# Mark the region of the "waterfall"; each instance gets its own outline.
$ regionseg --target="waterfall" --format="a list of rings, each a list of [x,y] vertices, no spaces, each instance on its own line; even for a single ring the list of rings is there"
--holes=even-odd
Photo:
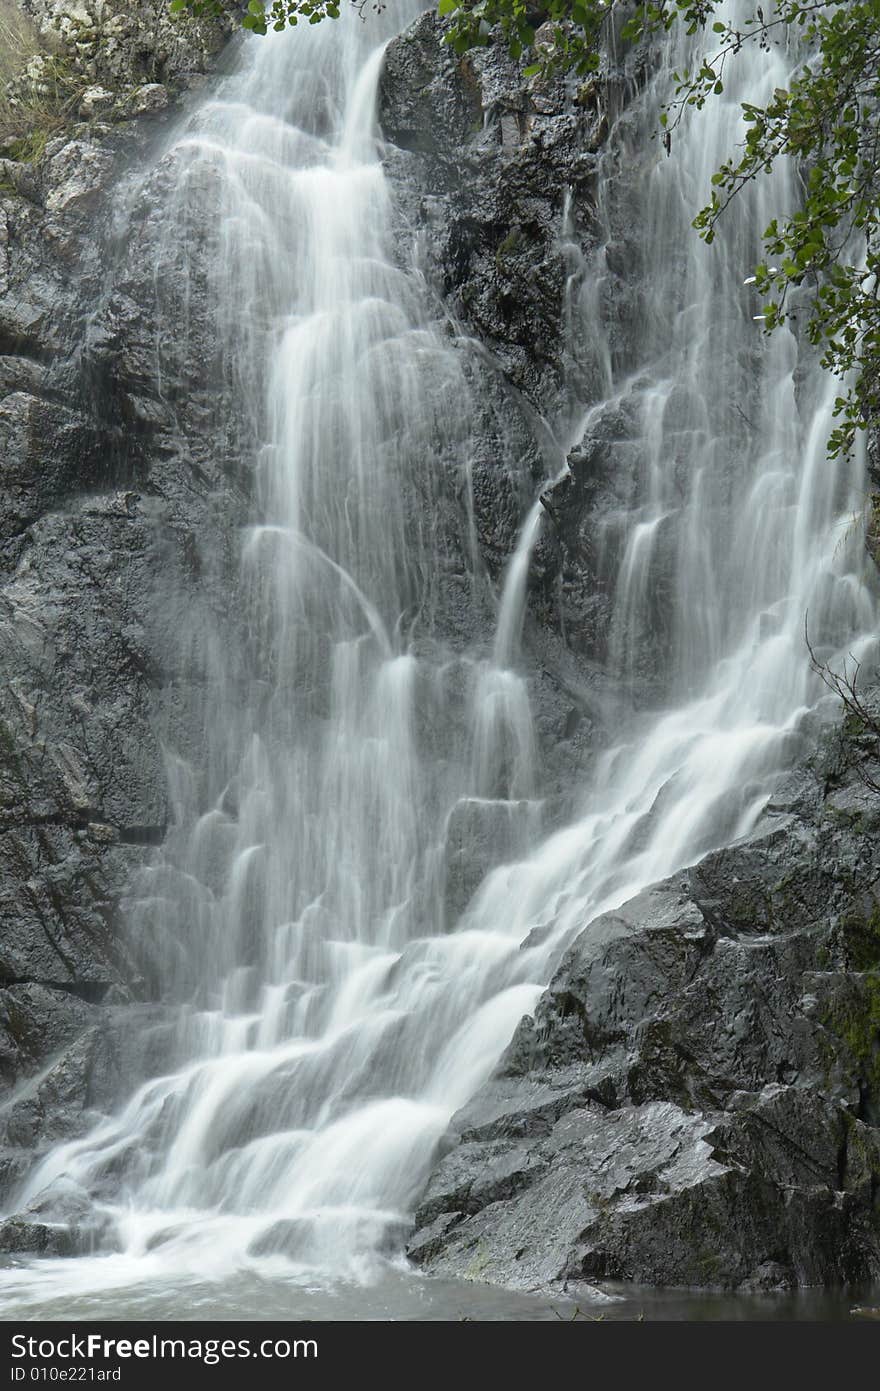
[[[433,326],[421,282],[394,258],[391,194],[377,146],[373,112],[384,37],[416,12],[408,8],[243,43],[241,65],[178,135],[170,152],[182,199],[207,171],[221,192],[222,345],[248,412],[259,399],[258,520],[241,538],[241,587],[262,698],[243,710],[235,680],[220,678],[200,780],[211,796],[181,823],[144,879],[134,911],[139,933],[159,944],[157,970],[171,992],[178,977],[187,991],[173,1070],[149,1080],[86,1137],[52,1149],[16,1195],[19,1209],[57,1193],[82,1195],[115,1233],[115,1252],[14,1272],[19,1301],[52,1287],[102,1290],[251,1271],[321,1280],[370,1277],[400,1255],[412,1211],[453,1115],[489,1076],[521,1017],[532,1009],[565,947],[600,913],[754,827],[780,773],[809,742],[822,692],[804,656],[804,613],[826,651],[865,652],[875,607],[861,574],[861,461],[831,469],[823,455],[835,391],[785,328],[764,343],[745,281],[760,253],[760,229],[795,196],[792,173],[781,168],[733,206],[711,251],[688,228],[715,169],[739,138],[740,104],[786,82],[787,54],[744,48],[723,97],[677,132],[669,159],[660,148],[637,190],[609,166],[603,206],[634,198],[642,239],[640,330],[628,361],[599,346],[606,399],[574,402],[578,438],[608,409],[625,412],[636,471],[630,504],[605,512],[596,548],[615,603],[609,651],[610,674],[624,685],[656,662],[658,696],[613,730],[566,826],[540,831],[542,786],[521,634],[530,557],[543,521],[536,501],[506,572],[494,644],[454,644],[438,616],[436,507],[450,456],[464,473],[475,419],[459,348]],[[510,851],[456,913],[443,904],[453,828],[466,838],[486,812],[510,827]],[[644,143],[678,58],[674,54],[621,125],[619,140]]]

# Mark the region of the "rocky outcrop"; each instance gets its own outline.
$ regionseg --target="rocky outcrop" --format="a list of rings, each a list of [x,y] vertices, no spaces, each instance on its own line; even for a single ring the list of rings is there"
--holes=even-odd
[[[172,15],[165,0],[18,0],[22,11],[29,16],[46,44],[64,52],[91,80],[121,86],[137,82],[164,81],[184,73],[203,72],[212,69],[225,38],[236,21],[234,5],[229,5],[227,18],[205,20]]]
[[[0,193],[15,194],[56,214],[77,202],[81,209],[94,202],[126,165],[143,152],[180,97],[201,85],[207,72],[213,70],[237,22],[234,5],[210,18],[171,15],[164,0],[4,0],[6,28],[13,41],[0,69],[4,85],[0,93]],[[0,262],[0,297],[8,292]],[[9,239],[0,229],[0,254]],[[51,229],[49,236],[65,236],[65,228]]]
[[[457,1138],[437,1168],[417,1216],[410,1256],[432,1273],[531,1288],[608,1278],[652,1283],[760,1289],[878,1279],[880,1263],[880,801],[859,775],[876,755],[844,734],[833,737],[809,770],[791,776],[754,834],[591,924],[566,954],[535,1014],[524,1020],[492,1080],[453,1121]]]

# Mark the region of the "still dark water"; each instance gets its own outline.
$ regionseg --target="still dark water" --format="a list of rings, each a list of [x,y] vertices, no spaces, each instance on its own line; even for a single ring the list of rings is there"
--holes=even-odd
[[[740,1295],[607,1284],[600,1289],[584,1288],[576,1295],[523,1295],[477,1283],[438,1281],[401,1270],[368,1287],[344,1282],[326,1288],[309,1281],[244,1273],[233,1280],[211,1281],[114,1286],[113,1257],[109,1257],[105,1283],[96,1278],[92,1287],[77,1294],[71,1290],[68,1261],[36,1262],[20,1267],[8,1263],[2,1273],[3,1294],[0,1315],[6,1321],[99,1320],[273,1321],[277,1320],[436,1321],[545,1321],[549,1320],[654,1321],[860,1321],[880,1304],[880,1286],[843,1291],[811,1290],[776,1294]]]

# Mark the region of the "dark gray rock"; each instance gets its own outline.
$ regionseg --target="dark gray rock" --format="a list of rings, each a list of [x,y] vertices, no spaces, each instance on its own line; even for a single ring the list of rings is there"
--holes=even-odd
[[[570,94],[563,84],[526,80],[501,43],[460,58],[443,42],[444,24],[429,12],[389,45],[380,88],[379,113],[382,130],[396,149],[389,152],[390,169],[408,184],[410,217],[430,234],[429,273],[450,310],[475,334],[517,389],[545,416],[551,416],[565,376],[560,331],[567,263],[560,236],[566,188],[572,190],[574,214],[588,216],[583,195],[596,177],[596,155],[609,129],[598,87]]]
[[[171,814],[162,737],[169,719],[188,727],[190,745],[200,737],[189,690],[204,677],[191,663],[201,633],[206,641],[218,575],[229,560],[229,517],[242,510],[242,496],[217,465],[188,469],[186,439],[170,447],[178,423],[162,402],[156,366],[157,305],[143,238],[119,239],[119,220],[127,215],[131,168],[144,165],[196,69],[215,63],[229,26],[174,26],[163,5],[98,7],[74,60],[104,64],[86,77],[114,92],[113,124],[105,124],[106,103],[93,104],[89,121],[59,129],[35,162],[5,158],[0,176],[0,1137],[0,1192],[5,1197],[47,1145],[80,1132],[141,1076],[167,1058],[172,1036],[162,1016],[136,1017],[132,1000],[153,994],[152,945],[124,927],[138,872],[163,840]],[[60,1251],[95,1235],[65,1236],[36,1218],[21,1229],[4,1228],[3,1250]],[[40,28],[74,44],[66,7],[37,0],[28,9]],[[214,449],[200,419],[194,435],[205,457]],[[219,559],[215,568],[199,565],[200,545]],[[211,359],[197,343],[192,358]],[[108,282],[126,289],[108,298]]]
[[[534,804],[526,801],[491,800],[483,798],[466,798],[455,805],[447,821],[444,848],[444,862],[446,874],[446,910],[450,921],[456,920],[492,866],[521,859],[539,833],[540,813]]]
[[[462,333],[455,340],[479,415],[475,438],[467,443],[467,477],[461,481],[461,452],[448,461],[461,502],[470,510],[480,558],[493,585],[501,582],[528,510],[540,490],[563,467],[565,448],[548,427],[547,420],[566,421],[574,397],[596,390],[593,342],[577,343],[561,330],[568,296],[576,296],[597,237],[595,185],[612,115],[625,88],[619,74],[601,83],[580,84],[526,79],[500,41],[460,59],[443,40],[445,22],[429,11],[388,45],[379,91],[379,119],[386,138],[385,163],[396,193],[399,257],[409,267],[414,261],[434,296],[439,324],[454,322]],[[598,729],[619,717],[621,691],[611,690],[601,667],[610,601],[592,566],[578,570],[560,542],[554,508],[549,504],[531,563],[524,645],[531,671],[529,692],[540,749],[548,821],[564,816],[570,793],[591,756]],[[480,639],[487,623],[471,602],[449,629]],[[572,529],[589,530],[596,500],[582,491]],[[609,459],[605,470],[610,481],[618,461]]]
[[[36,1256],[75,1256],[87,1254],[98,1249],[107,1250],[115,1246],[113,1226],[109,1219],[97,1213],[87,1196],[69,1179],[65,1185],[60,1183],[50,1202],[37,1198],[21,1215],[6,1219],[0,1225],[0,1253]]]
[[[750,839],[708,856],[691,871],[647,892],[590,925],[567,953],[534,1014],[522,1022],[493,1079],[453,1122],[460,1141],[441,1159],[419,1209],[409,1254],[432,1273],[534,1288],[560,1282],[605,1279],[757,1289],[877,1279],[880,1274],[880,1046],[877,1009],[880,990],[878,803],[857,776],[858,757],[841,734],[833,739],[847,771],[828,785],[821,773],[824,757],[798,779],[799,814],[776,810]]]
[[[71,1256],[83,1253],[74,1231],[63,1224],[46,1224],[28,1221],[18,1218],[12,1218],[0,1223],[0,1252],[39,1256]]]

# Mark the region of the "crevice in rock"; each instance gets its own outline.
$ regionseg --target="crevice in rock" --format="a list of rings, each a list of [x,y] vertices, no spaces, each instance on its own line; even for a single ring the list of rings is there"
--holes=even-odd
[[[111,987],[111,982],[88,982],[62,981],[51,979],[32,977],[13,977],[5,978],[0,984],[0,988],[6,989],[17,986],[37,986],[69,995],[91,1004],[99,1004],[103,1002]]]
[[[167,824],[136,825],[119,829],[119,843],[130,845],[157,846],[162,844],[167,833]]]
[[[0,324],[0,355],[8,357],[17,357],[41,366],[50,366],[54,360],[52,352],[35,337],[31,337],[11,332]]]

